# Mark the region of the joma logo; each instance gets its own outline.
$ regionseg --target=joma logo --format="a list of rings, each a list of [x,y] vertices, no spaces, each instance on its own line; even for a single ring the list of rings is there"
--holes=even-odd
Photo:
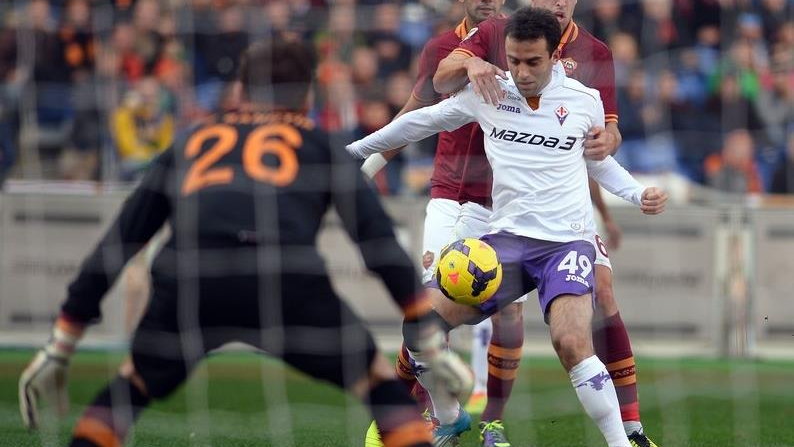
[[[514,113],[519,114],[521,113],[520,108],[516,106],[506,105],[501,103],[497,105],[497,110],[505,111]]]

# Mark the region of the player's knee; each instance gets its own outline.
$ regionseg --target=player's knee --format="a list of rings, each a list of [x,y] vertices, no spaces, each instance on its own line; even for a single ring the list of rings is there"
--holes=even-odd
[[[552,344],[560,359],[564,366],[569,369],[583,359],[592,354],[592,349],[587,339],[576,334],[567,333],[563,333],[552,336]]]
[[[514,324],[518,322],[522,319],[523,308],[522,303],[513,303],[508,305],[492,316],[495,324]]]
[[[606,316],[610,316],[617,313],[618,309],[614,294],[611,274],[611,270],[609,274],[602,274],[597,276],[596,285],[596,304],[601,315]],[[601,267],[604,269],[609,270],[607,267]]]

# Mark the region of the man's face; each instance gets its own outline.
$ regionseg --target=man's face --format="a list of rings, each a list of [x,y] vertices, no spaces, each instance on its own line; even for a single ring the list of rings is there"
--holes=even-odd
[[[467,19],[473,24],[477,24],[491,17],[499,14],[503,5],[505,0],[460,0],[464,5]]]
[[[505,46],[508,66],[514,81],[520,92],[525,97],[537,96],[541,89],[548,83],[553,65],[556,61],[556,57],[552,57],[547,47],[547,40],[542,37],[536,40],[526,40],[522,41],[516,40],[511,37],[507,37]]]
[[[534,6],[551,11],[557,18],[563,30],[567,27],[571,20],[577,1],[578,0],[534,0],[533,2]]]

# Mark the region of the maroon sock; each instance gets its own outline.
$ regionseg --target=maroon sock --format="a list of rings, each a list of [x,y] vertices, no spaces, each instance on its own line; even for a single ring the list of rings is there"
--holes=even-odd
[[[432,407],[432,403],[427,392],[417,380],[414,371],[414,367],[412,363],[406,346],[403,344],[398,355],[396,363],[396,369],[398,378],[406,387],[406,388],[418,403],[421,411]]]
[[[636,382],[636,368],[630,341],[624,324],[618,312],[612,316],[604,319],[594,325],[593,340],[596,353],[599,358],[606,366],[612,378],[620,405],[622,421],[640,421],[638,397]]]
[[[503,320],[494,320],[493,333],[488,350],[488,363],[487,404],[480,420],[487,421],[501,420],[517,374],[517,370],[520,362],[524,335],[523,317],[511,323],[507,323]]]

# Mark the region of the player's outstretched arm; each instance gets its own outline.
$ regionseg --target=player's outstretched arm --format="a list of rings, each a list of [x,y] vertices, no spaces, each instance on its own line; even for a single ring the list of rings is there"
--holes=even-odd
[[[669,195],[658,187],[645,187],[635,180],[613,157],[609,156],[601,161],[586,160],[588,175],[611,193],[639,206],[644,214],[661,214],[664,210]]]
[[[366,158],[361,167],[361,171],[370,179],[374,177],[385,165],[401,151],[406,147],[402,146],[397,148],[385,151],[381,153],[372,155]],[[430,105],[430,103],[422,102],[413,94],[412,94],[404,106],[397,114],[394,119],[396,119],[408,112]]]
[[[111,288],[129,260],[138,253],[164,224],[171,212],[171,205],[167,190],[173,163],[173,151],[168,150],[152,162],[141,182],[125,201],[115,219],[95,248],[84,261],[77,276],[69,286],[67,298],[61,310],[80,323],[91,323],[100,317],[100,303],[107,291]]]
[[[356,158],[366,158],[372,155],[403,146],[409,143],[419,141],[439,132],[454,130],[470,122],[475,121],[474,111],[467,108],[473,98],[472,92],[466,91],[459,95],[445,100],[435,105],[426,107],[406,113],[379,130],[360,140],[354,142],[346,146],[346,150]]]
[[[64,417],[68,411],[69,402],[67,388],[67,376],[69,361],[84,330],[84,326],[74,322],[62,315],[57,320],[48,343],[38,351],[21,375],[18,387],[20,411],[25,427],[34,430],[40,427],[45,408],[54,411],[57,416]]]
[[[434,89],[441,94],[450,94],[461,89],[470,81],[475,92],[490,104],[495,105],[503,99],[504,93],[500,86],[497,78],[507,79],[505,72],[498,67],[476,56],[471,56],[461,52],[452,52],[440,62],[433,79]]]

